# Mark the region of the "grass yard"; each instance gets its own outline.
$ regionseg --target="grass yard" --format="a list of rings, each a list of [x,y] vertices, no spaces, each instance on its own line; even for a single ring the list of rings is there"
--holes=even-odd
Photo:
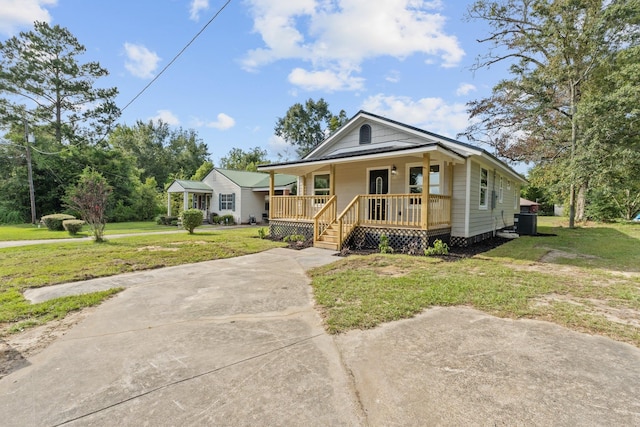
[[[356,328],[370,328],[384,322],[411,317],[431,306],[470,306],[497,316],[548,320],[579,331],[608,336],[640,347],[640,224],[591,225],[571,230],[561,226],[558,219],[540,217],[538,231],[558,236],[521,237],[486,253],[456,262],[446,262],[440,258],[387,255],[351,256],[341,261],[312,271],[314,293],[330,332],[337,333]]]
[[[25,289],[123,273],[208,260],[227,258],[258,252],[284,245],[280,243],[257,238],[256,227],[199,231],[192,235],[188,233],[145,235],[115,239],[99,244],[89,241],[72,241],[0,249],[0,334],[19,330],[45,322],[53,318],[60,318],[70,311],[99,303],[117,291],[102,292],[74,297],[66,297],[39,304],[29,304],[20,293]]]
[[[88,225],[83,226],[83,231],[72,237],[67,231],[50,231],[44,226],[39,227],[32,224],[22,224],[18,225],[0,225],[0,241],[31,240],[68,239],[87,237],[90,235]],[[157,225],[154,221],[141,222],[107,223],[105,230],[105,235],[143,233],[159,231],[167,231],[178,230],[178,227]]]

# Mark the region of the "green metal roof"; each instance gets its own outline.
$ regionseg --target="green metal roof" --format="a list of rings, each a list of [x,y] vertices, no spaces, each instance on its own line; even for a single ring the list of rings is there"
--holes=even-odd
[[[258,188],[269,187],[270,184],[269,179],[269,174],[258,172],[241,171],[215,168],[216,170],[228,178],[240,187],[251,188]],[[279,174],[275,174],[274,179],[274,183],[276,187],[284,186],[296,182],[297,177],[293,175]]]
[[[179,184],[183,189],[188,190],[189,190],[213,191],[211,187],[205,183],[201,181],[181,180],[176,179],[175,182]]]

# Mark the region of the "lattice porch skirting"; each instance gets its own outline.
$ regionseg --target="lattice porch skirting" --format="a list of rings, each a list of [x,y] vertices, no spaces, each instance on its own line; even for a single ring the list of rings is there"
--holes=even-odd
[[[450,228],[433,230],[405,229],[382,227],[373,227],[359,226],[354,229],[352,233],[345,243],[345,246],[355,250],[364,249],[377,249],[380,242],[380,236],[384,234],[388,237],[389,245],[393,248],[395,252],[404,253],[409,253],[413,252],[422,253],[428,246],[432,246],[435,240],[439,239],[448,244],[450,241]]]
[[[452,236],[451,239],[451,246],[466,247],[490,238],[493,237],[493,232],[487,232],[481,234],[470,237],[464,238],[466,237]]]
[[[277,239],[281,239],[290,235],[303,235],[306,240],[313,239],[314,233],[314,223],[304,223],[292,221],[270,220],[269,227],[270,236]]]

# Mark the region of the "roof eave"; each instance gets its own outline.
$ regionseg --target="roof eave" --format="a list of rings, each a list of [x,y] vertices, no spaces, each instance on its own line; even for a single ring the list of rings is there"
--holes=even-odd
[[[379,159],[403,157],[418,154],[432,152],[439,152],[453,160],[456,163],[464,163],[465,157],[438,143],[433,143],[416,147],[412,147],[378,153],[329,158],[314,159],[303,159],[299,161],[257,166],[259,170],[269,171],[288,170],[304,168],[312,168],[315,166],[322,166],[328,164],[338,164],[358,162]]]

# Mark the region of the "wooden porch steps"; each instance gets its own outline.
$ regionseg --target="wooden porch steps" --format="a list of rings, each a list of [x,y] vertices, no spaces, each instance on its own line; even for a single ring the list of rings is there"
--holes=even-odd
[[[333,224],[327,228],[317,241],[314,242],[314,247],[316,247],[333,250],[339,250],[338,234],[337,225]]]

